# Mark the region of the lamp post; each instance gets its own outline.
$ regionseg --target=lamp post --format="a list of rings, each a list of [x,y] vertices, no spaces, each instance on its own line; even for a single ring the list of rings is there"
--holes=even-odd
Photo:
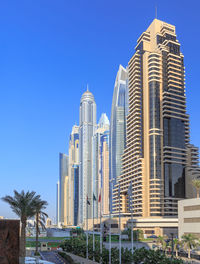
[[[111,246],[112,248],[111,243],[111,236],[112,238],[111,231],[111,218],[112,204],[111,205],[112,200],[112,196],[113,186],[112,187],[113,183],[113,179],[110,179],[110,190],[111,190],[110,194],[109,209],[109,264],[111,264]]]
[[[173,234],[172,232],[171,234],[172,240],[172,244],[171,255],[171,259],[173,259],[174,247]]]

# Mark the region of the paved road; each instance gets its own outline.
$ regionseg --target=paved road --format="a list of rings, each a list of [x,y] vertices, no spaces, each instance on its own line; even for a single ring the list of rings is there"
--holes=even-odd
[[[51,251],[46,251],[44,252],[40,252],[42,256],[43,259],[47,261],[49,261],[56,264],[63,264],[68,263],[62,259],[58,254],[57,252]]]

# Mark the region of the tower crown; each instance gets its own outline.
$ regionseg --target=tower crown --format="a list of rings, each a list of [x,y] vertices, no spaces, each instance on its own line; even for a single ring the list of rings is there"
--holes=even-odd
[[[94,101],[94,97],[92,93],[91,92],[87,90],[87,91],[84,92],[81,98],[81,102],[84,101]]]

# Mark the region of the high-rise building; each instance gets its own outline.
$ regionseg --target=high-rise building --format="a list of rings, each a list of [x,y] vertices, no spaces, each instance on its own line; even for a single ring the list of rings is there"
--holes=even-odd
[[[122,160],[122,172],[114,192],[114,211],[117,212],[120,204],[121,212],[125,213],[129,213],[127,190],[132,180],[133,215],[135,219],[144,218],[164,218],[177,217],[177,204],[178,200],[186,197],[186,187],[185,180],[186,176],[187,155],[187,151],[189,140],[189,117],[186,111],[185,78],[184,63],[184,57],[180,50],[180,43],[178,42],[174,26],[156,19],[152,23],[144,33],[138,39],[134,54],[128,63],[129,91],[129,113],[127,117],[127,129],[126,146]],[[120,184],[120,200],[119,202],[118,189]]]
[[[121,172],[122,164],[122,156],[124,152],[124,149],[126,145],[126,117],[128,113],[128,78],[126,69],[120,65],[115,82],[113,95],[112,104],[110,123],[110,151],[109,158],[110,166],[109,164],[110,173],[109,171],[110,177],[110,201],[112,205],[112,190],[120,176]]]
[[[195,198],[196,196],[196,190],[193,185],[192,182],[193,179],[200,179],[200,175],[199,158],[199,149],[192,144],[188,144],[187,147],[187,159],[186,174],[186,178],[185,182],[186,188],[186,198]]]
[[[79,170],[79,126],[74,125],[70,136],[69,149],[69,198],[68,196],[69,206],[69,225],[77,225],[78,204],[78,190]]]
[[[72,170],[73,180],[74,178],[73,183],[73,219],[74,217],[73,221],[73,225],[77,226],[78,222],[78,217],[79,201],[79,165],[75,164],[72,166],[73,172]]]
[[[104,129],[104,131],[100,139],[100,151],[101,171],[101,175],[102,193],[102,214],[104,215],[108,215],[109,213],[109,198],[110,200],[109,193],[109,126],[110,124],[106,114],[102,114],[102,115],[99,122],[99,127]]]
[[[66,198],[67,194],[66,195],[67,190],[65,190],[69,187],[67,187],[68,175],[68,168],[69,162],[68,155],[61,153],[60,152],[59,159],[59,198],[59,223],[64,224],[68,223],[67,222],[66,215],[67,217],[67,210],[68,210]]]
[[[59,225],[60,221],[60,184],[58,180],[56,187],[56,224]]]
[[[82,96],[80,104],[79,127],[79,212],[78,216],[79,220],[79,224],[84,224],[84,220],[86,219],[88,212],[88,218],[92,218],[92,207],[90,205],[87,213],[87,207],[86,203],[88,196],[89,201],[92,201],[93,190],[92,167],[92,136],[94,135],[96,127],[96,105],[93,94],[87,90]]]
[[[92,166],[93,188],[93,192],[97,200],[98,198],[101,191],[102,200],[101,205],[102,203],[102,209],[101,207],[102,214],[108,214],[109,212],[109,121],[107,116],[104,112],[100,118],[97,130],[96,130],[94,135],[92,139]],[[93,201],[94,203],[94,217],[96,218],[100,217],[100,205],[97,201]]]

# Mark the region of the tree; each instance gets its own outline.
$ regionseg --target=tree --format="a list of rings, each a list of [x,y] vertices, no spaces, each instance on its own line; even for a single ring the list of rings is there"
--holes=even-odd
[[[181,244],[181,240],[180,242],[177,238],[174,238],[173,241],[174,250],[176,254],[176,257],[178,257],[178,249]],[[172,241],[170,241],[170,247],[172,247]]]
[[[196,237],[192,234],[186,234],[182,236],[182,241],[186,250],[188,251],[188,258],[190,258],[190,253],[192,248],[196,246],[196,244],[197,244],[195,240],[196,240]]]
[[[192,180],[192,184],[195,188],[197,193],[197,198],[199,198],[200,184],[200,179],[194,179]]]
[[[36,246],[35,255],[38,255],[38,237],[40,233],[39,225],[43,230],[46,229],[45,226],[45,218],[49,216],[42,210],[46,209],[46,207],[48,204],[47,202],[42,200],[39,200],[35,202],[34,206],[36,221]]]
[[[167,245],[166,241],[165,243],[165,238],[161,236],[160,235],[157,239],[156,243],[159,245],[161,245],[162,250],[165,252]]]
[[[25,251],[26,245],[26,231],[27,219],[34,216],[35,214],[35,204],[39,201],[40,197],[40,195],[36,195],[35,191],[29,192],[29,191],[25,193],[23,189],[19,194],[15,189],[14,191],[14,195],[13,197],[8,195],[0,199],[9,204],[12,210],[16,215],[20,217],[21,225],[20,244],[20,256],[22,259],[22,261],[24,261],[26,254],[26,249]]]

